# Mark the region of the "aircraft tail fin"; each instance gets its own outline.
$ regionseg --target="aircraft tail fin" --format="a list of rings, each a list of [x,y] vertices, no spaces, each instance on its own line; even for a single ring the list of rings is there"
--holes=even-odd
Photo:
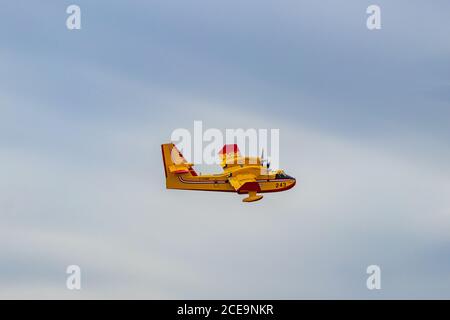
[[[172,177],[181,174],[188,174],[193,176],[197,176],[197,174],[193,168],[193,164],[187,162],[181,153],[176,147],[173,143],[169,143],[161,145],[162,151],[162,155],[165,173],[166,178]]]

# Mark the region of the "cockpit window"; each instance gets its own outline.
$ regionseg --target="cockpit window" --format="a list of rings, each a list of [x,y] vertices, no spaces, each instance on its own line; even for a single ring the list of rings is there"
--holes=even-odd
[[[278,179],[292,179],[294,178],[288,175],[283,172],[284,173],[277,173],[275,178]]]

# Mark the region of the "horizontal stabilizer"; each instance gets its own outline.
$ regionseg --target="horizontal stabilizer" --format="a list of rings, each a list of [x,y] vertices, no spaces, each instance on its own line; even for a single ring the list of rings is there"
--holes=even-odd
[[[170,165],[169,168],[169,172],[171,173],[180,174],[185,173],[189,173],[190,171],[190,166],[189,166],[186,164],[183,164],[179,165]]]

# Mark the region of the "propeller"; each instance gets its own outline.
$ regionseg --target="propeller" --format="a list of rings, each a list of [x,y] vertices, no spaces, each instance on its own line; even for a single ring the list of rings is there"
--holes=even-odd
[[[261,158],[261,162],[264,166],[264,163],[266,163],[266,168],[269,169],[270,167],[270,162],[266,159],[264,159],[264,149],[262,149]]]

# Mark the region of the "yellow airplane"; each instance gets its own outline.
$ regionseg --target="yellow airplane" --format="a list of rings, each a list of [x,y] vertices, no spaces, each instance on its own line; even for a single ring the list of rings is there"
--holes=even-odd
[[[248,194],[248,196],[242,200],[245,202],[251,202],[259,200],[264,197],[256,193],[276,192],[288,190],[292,188],[296,183],[296,179],[286,174],[282,170],[273,171],[269,169],[269,162],[264,165],[264,161],[256,157],[241,157],[237,144],[225,145],[219,153],[223,170],[223,173],[218,174],[200,175],[193,169],[193,164],[187,162],[183,156],[173,143],[169,143],[161,145],[166,179],[166,189],[173,189],[232,192],[236,192],[239,194]]]

